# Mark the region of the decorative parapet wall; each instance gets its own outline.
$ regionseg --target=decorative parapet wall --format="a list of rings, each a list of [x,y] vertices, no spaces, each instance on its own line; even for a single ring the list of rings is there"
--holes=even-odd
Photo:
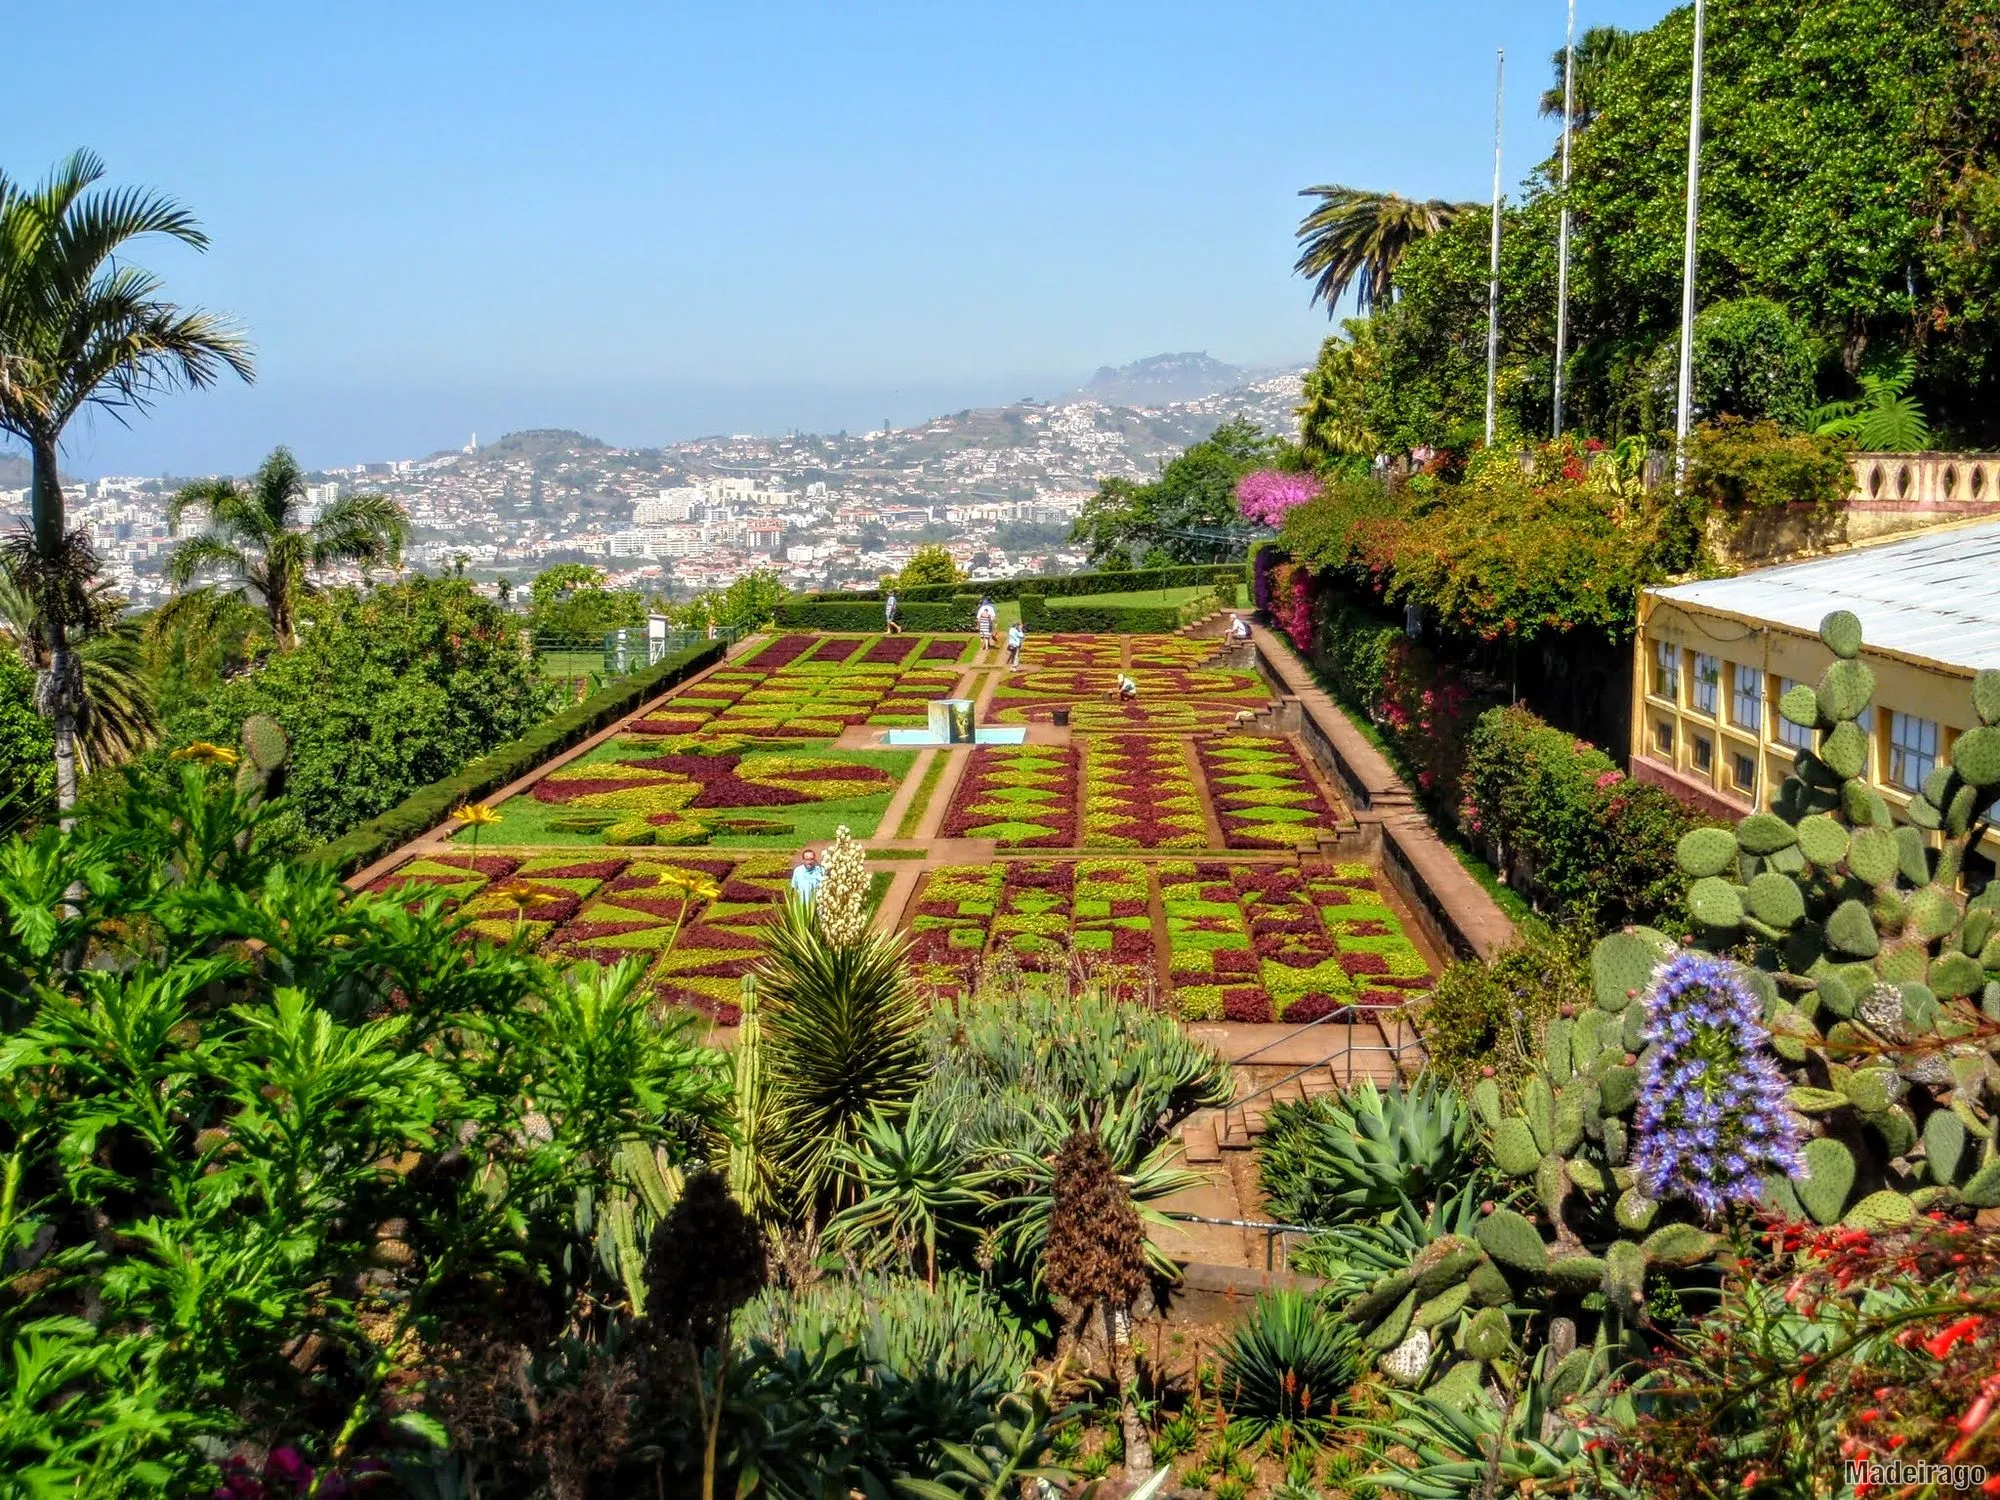
[[[1855,480],[1849,503],[1854,508],[1894,507],[1947,508],[1958,514],[1993,512],[2000,515],[2000,453],[1980,454],[1946,453],[1890,454],[1866,453],[1849,457]]]
[[[1844,503],[1832,511],[1804,505],[1753,511],[1732,519],[1712,517],[1708,540],[1718,559],[1727,567],[1741,571],[1952,523],[2000,516],[2000,454],[1927,453],[1905,454],[1856,453],[1849,457],[1854,482]]]

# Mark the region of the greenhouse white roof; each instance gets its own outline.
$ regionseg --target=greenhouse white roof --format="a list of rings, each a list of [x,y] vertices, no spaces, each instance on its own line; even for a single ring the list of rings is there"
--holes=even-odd
[[[2000,520],[1963,527],[1950,527],[1822,558],[1761,569],[1736,576],[1648,590],[1657,598],[1814,633],[1826,613],[1847,608],[1861,620],[1866,647],[1962,669],[2000,668]]]

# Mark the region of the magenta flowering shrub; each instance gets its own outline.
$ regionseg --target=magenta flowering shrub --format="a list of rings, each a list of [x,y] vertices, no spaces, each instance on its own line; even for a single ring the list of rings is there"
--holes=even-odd
[[[1766,1172],[1797,1176],[1805,1166],[1797,1123],[1786,1106],[1787,1086],[1771,1048],[1760,1000],[1734,962],[1695,950],[1676,953],[1661,967],[1647,996],[1645,1038],[1651,1045],[1641,1076],[1632,1163],[1641,1187],[1652,1199],[1687,1198],[1709,1217],[1733,1203],[1756,1204]]]
[[[1240,512],[1248,520],[1275,528],[1281,524],[1285,515],[1298,506],[1318,497],[1320,489],[1317,479],[1310,475],[1258,469],[1238,481],[1236,495]]]

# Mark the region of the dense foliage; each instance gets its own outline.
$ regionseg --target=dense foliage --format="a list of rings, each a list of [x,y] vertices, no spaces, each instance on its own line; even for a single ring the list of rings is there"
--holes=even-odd
[[[596,645],[597,638],[608,631],[645,624],[648,602],[636,591],[607,589],[603,570],[586,564],[566,563],[543,570],[530,584],[529,625],[538,637]]]
[[[1073,539],[1087,547],[1091,566],[1110,569],[1209,562],[1240,555],[1252,535],[1237,507],[1236,486],[1248,473],[1280,463],[1288,447],[1282,439],[1265,435],[1254,423],[1236,418],[1168,462],[1157,480],[1142,484],[1121,478],[1104,478],[1074,525]]]
[[[1953,440],[1972,446],[1993,442],[1994,383],[2000,376],[1991,307],[2000,283],[1999,111],[1993,107],[2000,46],[1989,10],[1972,0],[1845,0],[1803,8],[1787,0],[1717,0],[1708,29],[1699,298],[1706,309],[1696,381],[1704,412],[1800,421],[1814,402],[1802,379],[1810,366],[1821,396],[1844,395],[1861,369],[1909,349],[1918,357],[1918,394]],[[1692,10],[1682,6],[1592,64],[1590,121],[1576,135],[1570,203],[1574,212],[1568,404],[1571,424],[1606,437],[1672,430],[1671,381],[1661,390],[1662,349],[1677,337]],[[1472,212],[1409,246],[1395,270],[1396,293],[1350,341],[1329,342],[1310,399],[1307,438],[1340,453],[1465,443],[1483,412],[1489,217]],[[1521,434],[1548,431],[1555,321],[1557,172],[1546,162],[1503,224],[1501,397],[1505,422]]]
[[[229,744],[252,714],[266,714],[284,728],[292,747],[287,777],[296,837],[318,841],[336,837],[538,722],[554,707],[553,688],[541,679],[517,621],[460,580],[417,578],[367,591],[335,590],[311,608],[298,648],[173,709],[164,736],[169,748],[199,740]]]

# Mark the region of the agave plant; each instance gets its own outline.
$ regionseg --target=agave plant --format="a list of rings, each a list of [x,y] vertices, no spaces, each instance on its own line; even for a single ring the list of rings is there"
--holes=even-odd
[[[1406,1092],[1394,1086],[1385,1094],[1369,1079],[1344,1093],[1277,1105],[1271,1110],[1259,1151],[1260,1177],[1271,1211],[1288,1223],[1332,1226],[1451,1192],[1476,1170],[1476,1138],[1471,1108],[1452,1086],[1426,1077]]]
[[[922,1252],[922,1272],[928,1285],[938,1282],[937,1245],[941,1233],[970,1232],[979,1210],[989,1201],[985,1188],[998,1174],[975,1166],[950,1117],[917,1109],[898,1119],[877,1114],[862,1124],[859,1140],[842,1147],[836,1162],[855,1192],[855,1199],[826,1226],[831,1244],[870,1266]]]
[[[1256,1437],[1287,1429],[1309,1436],[1323,1431],[1367,1363],[1351,1325],[1298,1291],[1284,1290],[1262,1294],[1223,1348],[1220,1391],[1224,1407]]]
[[[878,931],[853,944],[836,945],[824,937],[807,904],[793,899],[766,930],[766,949],[755,972],[763,1034],[761,1064],[765,1103],[770,1113],[773,1163],[798,1209],[807,1209],[836,1194],[840,1154],[860,1139],[865,1122],[878,1115],[897,1116],[907,1110],[924,1080],[923,1030],[927,1013],[903,966],[907,940]]]
[[[1324,1232],[1293,1251],[1289,1263],[1297,1271],[1326,1280],[1330,1297],[1347,1297],[1364,1290],[1382,1278],[1404,1271],[1429,1245],[1448,1236],[1471,1236],[1482,1215],[1482,1202],[1490,1188],[1490,1179],[1482,1174],[1468,1179],[1456,1192],[1422,1211],[1406,1200],[1374,1221],[1350,1224]]]

